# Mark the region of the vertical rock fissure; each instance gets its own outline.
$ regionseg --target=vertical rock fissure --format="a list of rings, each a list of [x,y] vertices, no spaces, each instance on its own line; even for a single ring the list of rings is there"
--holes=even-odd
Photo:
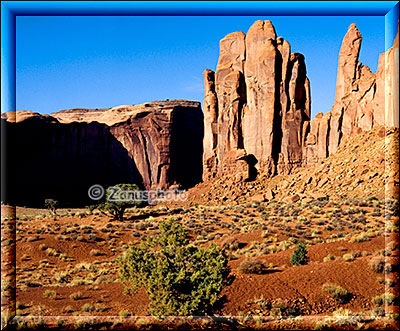
[[[140,127],[138,129],[141,138],[144,151],[145,158],[148,175],[149,183],[148,183],[151,188],[152,185],[152,175],[151,166],[147,150],[147,142],[145,137]]]
[[[275,100],[274,109],[273,128],[272,153],[272,157],[274,164],[273,175],[276,175],[278,171],[278,166],[279,156],[281,152],[282,136],[282,113],[281,93],[286,93],[287,90],[281,91],[282,79],[282,63],[283,61],[281,53],[278,51],[276,52],[275,73]],[[289,105],[286,101],[285,106]],[[287,112],[287,109],[283,111]]]

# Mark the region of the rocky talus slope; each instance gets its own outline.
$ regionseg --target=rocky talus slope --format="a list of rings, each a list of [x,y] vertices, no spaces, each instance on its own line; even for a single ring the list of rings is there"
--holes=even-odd
[[[270,179],[268,174],[260,174],[256,180],[249,182],[244,181],[247,176],[246,171],[240,172],[235,176],[227,175],[221,175],[213,182],[204,182],[189,191],[190,195],[190,203],[196,202],[214,204],[218,202],[225,204],[235,204],[245,201],[261,202],[271,200],[290,202],[306,201],[311,198],[323,198],[327,196],[340,199],[341,197],[356,198],[380,198],[398,196],[399,188],[399,162],[398,158],[399,142],[399,130],[395,128],[386,128],[382,126],[366,132],[350,135],[343,140],[335,154],[313,164],[295,170],[289,175],[278,175]]]

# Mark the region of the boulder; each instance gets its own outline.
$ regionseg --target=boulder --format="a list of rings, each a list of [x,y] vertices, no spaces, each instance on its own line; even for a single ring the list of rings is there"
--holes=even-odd
[[[297,194],[293,194],[295,195],[290,195],[284,198],[283,201],[283,202],[288,203],[294,203],[300,200],[300,196]]]
[[[265,199],[269,201],[274,199],[275,194],[274,193],[271,189],[266,189],[264,195]]]

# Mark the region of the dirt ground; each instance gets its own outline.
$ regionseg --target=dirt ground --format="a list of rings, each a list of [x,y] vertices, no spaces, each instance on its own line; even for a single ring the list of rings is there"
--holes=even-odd
[[[2,206],[2,323],[11,316],[9,312],[15,301],[17,319],[13,326],[23,329],[38,323],[46,323],[48,328],[65,326],[69,328],[93,327],[141,329],[145,326],[212,329],[236,329],[246,327],[257,329],[322,329],[331,328],[344,329],[365,328],[392,329],[398,326],[398,274],[394,268],[398,261],[398,201],[395,194],[398,189],[398,166],[394,160],[395,153],[388,147],[380,157],[376,152],[388,138],[380,138],[376,131],[348,141],[346,147],[323,163],[302,169],[284,178],[266,179],[262,177],[251,183],[235,183],[232,178],[220,178],[211,183],[203,183],[189,191],[189,200],[181,205],[163,204],[128,210],[124,221],[112,220],[96,211],[92,212],[86,209],[58,209],[56,218],[45,209]],[[169,318],[160,320],[149,316],[147,294],[143,288],[131,296],[123,294],[124,286],[119,280],[118,264],[114,261],[127,250],[129,243],[137,243],[158,231],[159,224],[172,216],[188,229],[190,238],[195,244],[206,246],[213,241],[227,252],[233,282],[222,291],[223,303],[212,318],[190,319]],[[307,244],[308,264],[294,267],[289,260],[299,240]],[[339,302],[323,288],[326,283],[343,288],[348,294],[346,302]],[[248,261],[261,261],[265,267],[261,274],[242,272],[242,264]],[[396,298],[381,306],[375,298],[391,292]],[[385,272],[375,272],[373,265],[376,260],[384,260]],[[274,198],[259,197],[259,193],[273,190]],[[394,145],[399,146],[394,132]],[[377,164],[368,163],[366,159],[374,160]],[[219,315],[224,321],[215,321]],[[377,160],[382,156],[385,162]]]

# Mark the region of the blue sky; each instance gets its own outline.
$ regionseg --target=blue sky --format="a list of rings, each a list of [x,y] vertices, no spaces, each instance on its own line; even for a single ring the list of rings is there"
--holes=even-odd
[[[385,26],[384,17],[365,16],[359,17],[300,16],[240,17],[198,16],[194,17],[106,16],[97,17],[51,16],[17,16],[16,43],[16,77],[17,81],[16,104],[18,110],[29,110],[42,113],[51,113],[59,110],[79,107],[88,108],[101,108],[127,104],[138,104],[154,100],[185,99],[203,101],[203,90],[202,71],[207,68],[215,70],[219,51],[219,40],[229,33],[235,31],[247,32],[252,23],[259,19],[272,21],[278,34],[290,42],[293,52],[299,52],[305,55],[308,74],[311,82],[312,118],[318,112],[326,112],[330,110],[334,102],[338,56],[342,40],[350,24],[355,22],[363,36],[360,61],[376,72],[379,54],[385,50]]]

